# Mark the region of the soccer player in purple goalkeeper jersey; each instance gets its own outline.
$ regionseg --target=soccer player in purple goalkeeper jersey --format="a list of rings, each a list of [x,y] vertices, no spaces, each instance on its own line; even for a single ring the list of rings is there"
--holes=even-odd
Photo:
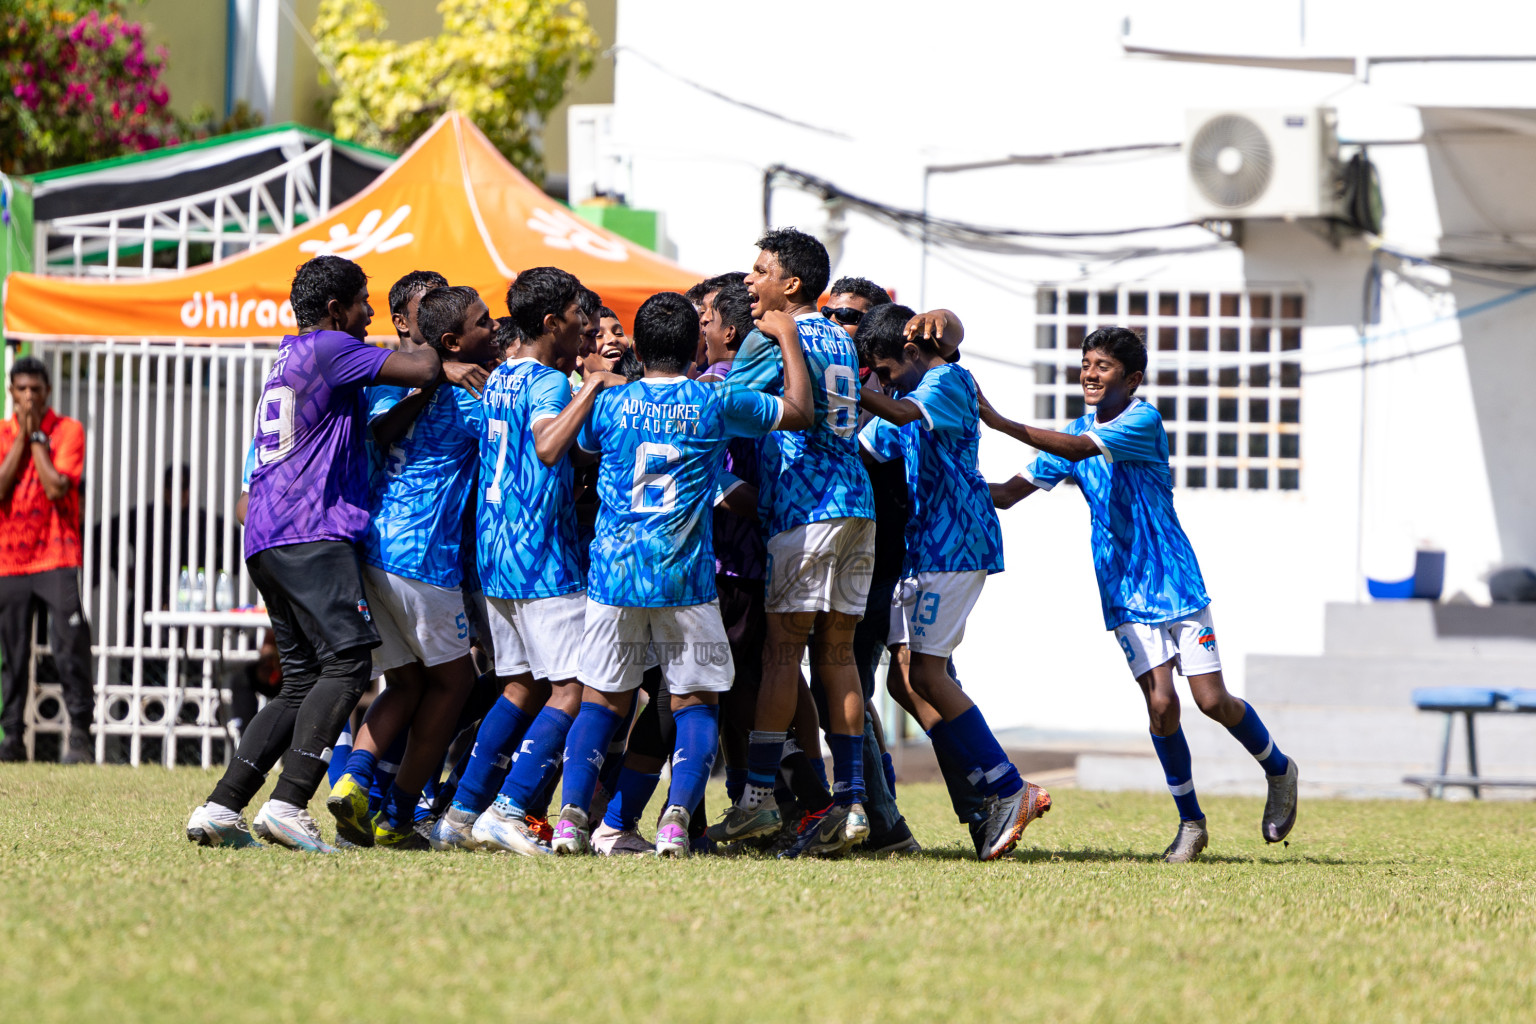
[[[370,651],[381,642],[367,606],[354,545],[368,524],[369,462],[364,443],[365,385],[379,383],[423,388],[438,379],[442,364],[434,348],[392,352],[364,342],[372,315],[365,273],[353,262],[327,254],[304,263],[295,274],[290,299],[301,334],[285,337],[264,385],[255,423],[256,453],[245,531],[247,566],[267,605],[283,671],[283,690],[251,721],[228,768],[207,801],[194,811],[186,827],[188,839],[208,846],[254,846],[241,811],[262,787],[267,772],[282,758],[282,777],[255,819],[255,832],[269,842],[311,852],[331,852],[306,808],[325,773],[324,750],[333,744],[370,678]]]

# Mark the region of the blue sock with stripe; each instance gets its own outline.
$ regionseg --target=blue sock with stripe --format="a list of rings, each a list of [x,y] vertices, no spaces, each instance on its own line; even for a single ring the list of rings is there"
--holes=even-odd
[[[752,730],[749,736],[748,757],[748,774],[745,788],[741,801],[742,806],[752,810],[771,797],[775,787],[787,733]]]
[[[1191,755],[1181,727],[1168,736],[1150,735],[1158,758],[1164,770],[1166,782],[1175,802],[1182,820],[1197,820],[1204,816],[1199,806],[1192,779]]]
[[[1023,780],[995,738],[979,708],[973,705],[963,713],[945,724],[945,729],[954,745],[964,752],[962,763],[968,766],[968,777],[975,788],[984,796],[1011,796],[1023,788]]]
[[[676,728],[675,750],[671,764],[671,778],[668,795],[668,804],[681,806],[694,815],[704,794],[718,748],[718,706],[698,704],[673,711]]]
[[[833,784],[832,793],[834,802],[845,806],[856,802],[863,803],[867,798],[865,791],[863,773],[863,734],[841,734],[829,732],[825,735],[833,757]]]
[[[1268,731],[1251,705],[1245,703],[1245,712],[1239,723],[1228,730],[1260,764],[1267,775],[1281,775],[1287,771],[1289,764],[1288,758],[1275,746]]]
[[[541,710],[527,730],[517,751],[499,795],[516,810],[525,811],[537,801],[549,779],[559,764],[573,720],[568,714],[558,709],[546,706]]]
[[[512,762],[512,756],[535,718],[502,695],[483,719],[455,794],[454,805],[458,809],[478,814],[487,809],[504,782]]]
[[[586,811],[590,806],[597,782],[611,739],[623,720],[623,716],[595,702],[583,702],[576,718],[568,730],[564,752],[564,774],[561,799],[563,805],[571,805]]]
[[[369,790],[369,802],[370,812],[376,814],[380,811],[391,787],[405,753],[409,736],[409,730],[405,729],[378,758],[374,768],[373,780]]]

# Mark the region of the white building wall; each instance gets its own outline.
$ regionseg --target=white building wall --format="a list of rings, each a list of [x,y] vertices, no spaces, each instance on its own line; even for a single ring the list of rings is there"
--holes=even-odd
[[[918,243],[851,212],[833,273],[867,276],[894,290],[900,302],[953,308],[967,324],[966,361],[993,402],[1016,418],[1031,419],[1037,283],[1244,288],[1246,282],[1297,285],[1306,296],[1300,492],[1180,490],[1176,500],[1212,592],[1229,683],[1241,694],[1246,654],[1320,652],[1324,604],[1363,596],[1362,570],[1383,579],[1407,576],[1420,542],[1448,551],[1446,591],[1485,599],[1484,573],[1507,557],[1536,564],[1536,542],[1526,510],[1536,506],[1532,406],[1521,394],[1536,359],[1529,328],[1536,301],[1522,300],[1463,322],[1454,313],[1499,292],[1458,285],[1433,268],[1399,276],[1390,259],[1368,358],[1402,357],[1371,369],[1362,388],[1360,332],[1370,249],[1358,238],[1333,246],[1305,224],[1249,223],[1241,248],[1115,263],[946,251],[923,261]],[[1364,86],[1348,75],[1175,62],[1128,56],[1120,45],[1125,16],[1176,39],[1181,25],[1168,6],[1123,1],[1040,6],[998,2],[947,8],[915,3],[781,3],[769,18],[761,9],[696,2],[625,2],[619,6],[615,133],[632,166],[631,205],[664,211],[679,261],[705,274],[749,267],[762,226],[763,170],[778,163],[815,174],[861,196],[914,210],[922,204],[925,165],[1182,139],[1186,108],[1336,105],[1344,138],[1414,141],[1422,128],[1414,103],[1430,103],[1445,81],[1442,67],[1382,66]],[[1146,719],[1117,647],[1102,630],[1081,495],[1063,487],[1002,513],[1008,571],[990,580],[956,660],[963,679],[997,726],[1139,731]],[[933,216],[1038,230],[1087,231],[1184,221],[1184,160],[1173,152],[933,176],[928,197]],[[1388,209],[1387,242],[1419,253],[1436,250],[1449,188],[1424,144],[1373,146]],[[1371,25],[1369,53],[1421,44],[1427,5],[1408,36],[1394,37],[1396,15],[1374,20],[1369,4],[1341,4],[1312,17],[1312,35],[1340,48],[1358,23]],[[1536,106],[1536,73],[1526,64],[1523,87],[1500,65],[1472,85],[1470,72],[1455,79],[1456,102]],[[824,231],[827,214],[818,198],[783,189],[773,194],[772,223]],[[984,437],[981,468],[993,480],[1015,473],[1030,454],[1008,438]],[[1304,51],[1308,34],[1283,11],[1259,41]],[[1162,247],[1195,246],[1212,238],[1199,228],[1134,236]],[[1462,4],[1446,31],[1471,48],[1476,20]],[[716,98],[683,79],[792,120],[777,119]]]

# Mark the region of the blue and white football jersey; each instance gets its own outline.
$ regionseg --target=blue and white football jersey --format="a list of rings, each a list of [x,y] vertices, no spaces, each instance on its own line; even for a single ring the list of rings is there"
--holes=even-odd
[[[1104,454],[1075,463],[1043,452],[1022,475],[1047,491],[1068,476],[1077,480],[1090,509],[1093,556],[1107,630],[1128,622],[1157,623],[1178,619],[1197,612],[1210,602],[1196,558],[1174,509],[1167,437],[1159,413],[1150,403],[1136,399],[1109,423],[1096,422],[1092,411],[1067,426],[1066,433],[1092,437]]]
[[[576,442],[586,452],[602,452],[597,485],[600,501],[588,585],[589,600],[617,607],[667,607],[703,604],[716,598],[712,529],[712,511],[726,447],[733,437],[759,437],[775,429],[782,418],[783,400],[743,388],[697,382],[684,377],[647,378],[601,393]]]
[[[378,485],[373,498],[369,525],[361,541],[363,561],[391,573],[442,587],[458,587],[462,577],[459,558],[465,502],[476,475],[476,454],[483,417],[480,400],[464,389],[444,384],[436,388],[405,434],[385,451]],[[370,419],[385,412],[408,393],[402,389],[391,389],[395,395],[368,393]]]
[[[914,391],[900,397],[919,406],[922,418],[899,428],[879,418],[872,419],[860,434],[864,446],[880,462],[899,457],[904,461],[911,504],[906,527],[906,572],[1002,571],[1004,566],[1000,526],[987,483],[977,468],[979,432],[978,389],[970,373],[956,364],[947,364],[928,371]]]
[[[856,437],[859,415],[859,364],[856,350],[847,333],[817,312],[795,317],[810,378],[815,420],[809,431],[776,433],[766,440],[761,448],[759,506],[769,537],[797,526],[843,517],[874,518],[873,494],[859,455]],[[776,396],[783,395],[783,361],[778,345],[756,329],[743,341],[727,378],[731,384]]]
[[[573,470],[568,458],[546,467],[536,453],[533,425],[558,414],[571,402],[571,386],[564,374],[529,357],[504,363],[491,374],[484,390],[485,417],[480,446],[480,504],[477,520],[479,573],[483,594],[504,599],[544,598],[582,591],[585,585],[577,541],[573,487]]]

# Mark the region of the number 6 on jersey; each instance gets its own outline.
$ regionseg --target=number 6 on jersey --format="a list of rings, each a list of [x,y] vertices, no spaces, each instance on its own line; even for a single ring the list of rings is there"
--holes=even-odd
[[[681,453],[674,445],[662,443],[644,442],[637,445],[631,497],[631,509],[636,512],[671,512],[676,504],[676,483],[668,469],[681,459]]]

